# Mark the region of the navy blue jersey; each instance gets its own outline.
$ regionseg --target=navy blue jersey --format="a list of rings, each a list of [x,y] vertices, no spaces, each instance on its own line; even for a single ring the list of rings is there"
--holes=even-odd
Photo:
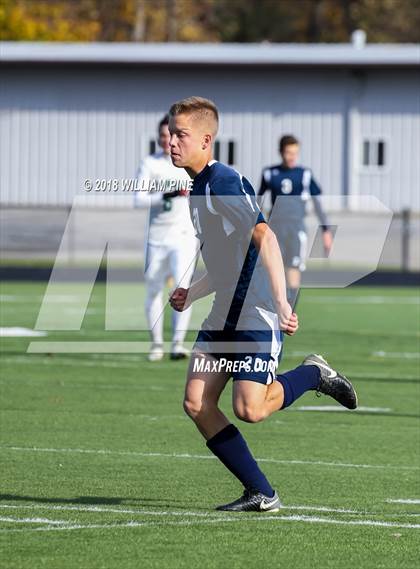
[[[216,161],[211,161],[194,179],[190,199],[190,212],[197,236],[200,241],[202,257],[216,293],[211,315],[214,327],[235,328],[240,314],[255,311],[258,307],[265,310],[274,311],[270,286],[265,268],[257,262],[258,253],[251,239],[252,233],[256,224],[265,222],[256,200],[255,193],[250,183],[235,170]]]
[[[311,170],[303,167],[288,168],[281,164],[278,164],[264,169],[258,195],[263,195],[267,190],[271,192],[271,201],[273,206],[278,197],[289,199],[281,199],[276,205],[276,216],[285,222],[289,221],[296,222],[297,220],[302,221],[305,216],[306,211],[306,203],[311,196],[313,197],[321,194],[321,188],[312,176]]]

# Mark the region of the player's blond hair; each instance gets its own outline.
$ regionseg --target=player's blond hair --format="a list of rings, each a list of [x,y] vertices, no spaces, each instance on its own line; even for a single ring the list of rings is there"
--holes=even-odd
[[[170,108],[169,115],[172,116],[183,114],[193,115],[198,119],[213,124],[214,135],[216,134],[218,129],[219,117],[218,110],[215,104],[210,100],[202,97],[192,96],[174,103]]]

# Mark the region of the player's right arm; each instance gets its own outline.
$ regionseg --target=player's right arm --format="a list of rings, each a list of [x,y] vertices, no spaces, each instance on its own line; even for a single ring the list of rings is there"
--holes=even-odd
[[[211,294],[215,290],[209,275],[207,272],[203,277],[194,283],[187,289],[179,287],[172,292],[169,299],[170,304],[175,310],[180,312],[186,310],[193,302]]]

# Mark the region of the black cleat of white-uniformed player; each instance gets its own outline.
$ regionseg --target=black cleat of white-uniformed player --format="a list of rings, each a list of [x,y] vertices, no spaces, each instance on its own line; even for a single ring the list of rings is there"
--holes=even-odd
[[[172,347],[170,357],[171,360],[179,360],[188,358],[190,354],[190,351],[181,344],[177,343],[172,345]]]
[[[222,511],[243,512],[249,512],[253,511],[264,512],[276,512],[280,510],[281,503],[276,491],[273,497],[269,497],[259,492],[255,492],[245,489],[243,495],[238,499],[230,503],[216,507],[216,510]]]
[[[345,376],[334,370],[322,356],[315,354],[311,354],[305,358],[301,365],[314,365],[318,367],[320,371],[320,382],[316,392],[330,396],[346,408],[351,409],[356,409],[358,403],[356,391],[349,380]]]

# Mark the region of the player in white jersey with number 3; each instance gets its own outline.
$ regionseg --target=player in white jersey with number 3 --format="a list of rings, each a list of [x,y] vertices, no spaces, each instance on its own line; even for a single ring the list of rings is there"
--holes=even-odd
[[[188,191],[192,180],[184,170],[173,166],[170,155],[168,123],[169,119],[166,115],[160,122],[158,127],[160,151],[145,158],[141,163],[137,173],[139,190],[135,194],[135,206],[149,208],[149,217],[146,235],[146,249],[145,270],[146,292],[145,309],[152,340],[152,344],[149,356],[149,361],[160,361],[164,355],[163,332],[164,308],[162,297],[165,284],[168,278],[172,277],[176,286],[189,287],[195,268],[195,262],[198,251],[198,243],[190,217],[188,202]],[[183,312],[172,311],[172,334],[171,359],[181,359],[187,357],[188,351],[184,348],[183,343],[191,315],[191,308]]]

